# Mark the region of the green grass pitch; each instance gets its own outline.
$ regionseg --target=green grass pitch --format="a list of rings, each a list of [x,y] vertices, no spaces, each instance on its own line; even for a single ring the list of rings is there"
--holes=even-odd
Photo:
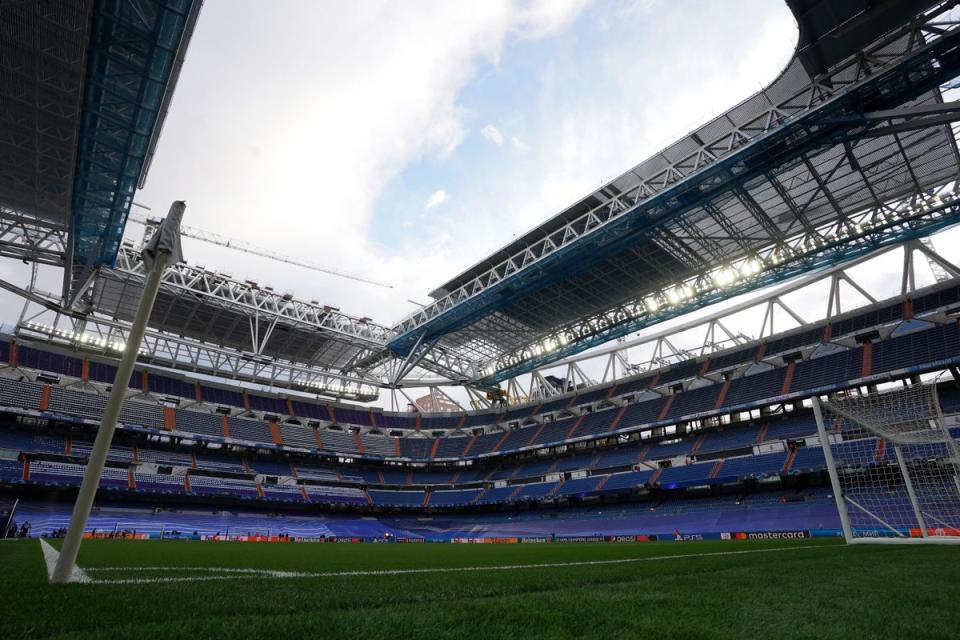
[[[223,638],[227,639],[428,638],[845,638],[960,638],[960,548],[944,546],[846,546],[831,542],[770,541],[603,544],[469,545],[282,544],[157,541],[85,541],[78,561],[94,584],[49,585],[40,543],[32,540],[0,542],[0,638]]]

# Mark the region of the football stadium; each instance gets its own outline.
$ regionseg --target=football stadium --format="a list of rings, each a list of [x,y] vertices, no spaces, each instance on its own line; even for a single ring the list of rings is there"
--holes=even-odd
[[[257,4],[186,0],[0,0],[0,594],[3,637],[219,638],[390,637],[957,638],[960,627],[960,239],[960,3],[956,0],[771,0],[797,38],[772,80],[735,66],[742,38],[713,64],[698,52],[689,64],[713,70],[684,82],[724,84],[724,64],[754,89],[713,105],[690,132],[641,153],[624,130],[608,129],[635,163],[552,209],[540,202],[535,224],[517,233],[494,224],[450,225],[451,241],[490,231],[497,248],[438,265],[424,241],[414,287],[385,247],[371,260],[341,258],[357,248],[335,213],[309,224],[269,194],[256,224],[241,224],[207,205],[249,187],[230,167],[252,124],[236,113],[209,117],[197,95],[191,63],[234,78],[228,41],[290,69],[275,82],[290,84],[304,63],[285,57],[296,45],[241,37],[230,20]],[[570,22],[533,25],[566,3],[517,3],[523,22],[499,49],[481,29],[477,47],[495,60],[485,72],[457,70],[481,88],[448,109],[469,120],[487,79],[521,59],[563,83],[565,63],[536,47],[576,41]],[[404,155],[425,176],[500,189],[483,163],[457,158],[456,144],[439,154],[453,169]],[[710,3],[677,2],[630,8],[669,35],[673,11],[708,37]],[[476,129],[478,143],[536,165],[547,159],[503,121]],[[463,67],[451,38],[410,38],[404,46],[365,41],[375,59],[400,57],[415,49]],[[252,151],[266,182],[294,143],[279,133]],[[415,180],[376,166],[378,189],[399,203]],[[356,194],[332,194],[302,179],[303,201],[327,209]],[[203,173],[208,193],[171,191],[169,176]],[[276,126],[330,106],[322,98],[303,109],[255,117]],[[431,235],[442,222],[421,216],[404,221],[405,233]],[[626,110],[671,110],[670,88]],[[277,20],[303,34],[293,3],[276,3]],[[433,214],[455,203],[439,189],[421,206]],[[617,28],[596,17],[619,4],[582,11],[601,34]],[[223,161],[220,171],[201,168],[201,148]],[[271,99],[269,88],[245,87],[251,103]],[[230,82],[206,79],[208,94],[230,93]],[[396,4],[397,13],[424,11],[425,3]],[[400,153],[413,142],[399,134],[388,143]],[[369,14],[341,26],[373,29]],[[304,245],[274,243],[283,235],[301,237]],[[351,154],[331,141],[322,153]],[[183,122],[198,145],[184,146]]]

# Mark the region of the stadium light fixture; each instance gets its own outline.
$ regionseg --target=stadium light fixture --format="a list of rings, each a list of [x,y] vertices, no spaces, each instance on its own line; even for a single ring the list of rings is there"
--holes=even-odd
[[[723,267],[711,273],[711,279],[718,287],[723,288],[730,285],[735,280],[735,276],[732,270],[727,267]]]
[[[340,380],[333,382],[327,382],[320,380],[308,380],[301,385],[304,389],[317,392],[344,398],[360,400],[371,394],[376,393],[372,385],[367,385],[357,382],[351,382]]]
[[[80,346],[92,346],[112,351],[121,352],[126,349],[127,342],[119,339],[113,340],[81,332],[73,332],[49,325],[30,321],[25,323],[23,327],[34,333],[44,334],[52,338],[60,338],[67,342]],[[138,353],[143,354],[148,353],[141,347]]]
[[[951,183],[940,188],[937,193],[916,194],[897,202],[851,214],[845,221],[831,221],[738,258],[725,265],[646,294],[642,298],[620,305],[626,312],[608,311],[559,330],[555,335],[564,339],[559,341],[562,348],[575,341],[591,337],[608,329],[611,325],[665,314],[670,317],[686,307],[694,297],[706,298],[736,286],[740,289],[760,279],[772,269],[782,268],[789,263],[811,258],[831,246],[861,241],[871,234],[882,233],[892,228],[902,228],[922,216],[935,216],[949,205],[955,205],[960,194],[960,184]],[[499,372],[545,354],[542,347],[537,354],[527,346],[483,364],[476,368],[487,378]]]

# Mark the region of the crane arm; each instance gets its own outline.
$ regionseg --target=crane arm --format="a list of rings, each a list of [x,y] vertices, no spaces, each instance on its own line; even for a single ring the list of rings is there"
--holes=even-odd
[[[181,226],[181,235],[212,244],[267,258],[276,261],[300,267],[334,276],[385,288],[393,288],[392,284],[382,282],[347,273],[293,257],[284,255],[242,240],[234,239],[217,233],[186,226]],[[137,214],[131,213],[127,219],[143,225],[153,224],[152,220]]]

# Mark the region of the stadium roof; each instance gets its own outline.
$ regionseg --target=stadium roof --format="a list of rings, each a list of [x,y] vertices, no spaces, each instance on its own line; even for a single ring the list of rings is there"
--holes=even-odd
[[[135,191],[145,178],[184,55],[202,1],[198,0],[130,0],[122,2],[95,2],[91,0],[16,0],[0,4],[0,65],[0,204],[4,216],[28,216],[38,228],[46,226],[66,236],[61,258],[65,268],[64,297],[68,299],[99,265],[114,263]]]
[[[929,189],[951,184],[960,173],[960,160],[950,123],[960,119],[960,104],[944,103],[939,88],[960,74],[960,23],[956,2],[787,0],[801,28],[795,57],[771,85],[628,171],[434,290],[432,303],[390,328],[214,271],[181,264],[167,271],[148,331],[152,362],[281,386],[300,387],[355,385],[370,399],[369,385],[398,386],[451,381],[485,387],[714,302],[862,256],[879,248],[933,232],[958,221],[956,190]],[[134,191],[145,175],[200,4],[199,0],[133,0],[118,2],[6,2],[0,9],[3,48],[13,51],[11,72],[0,76],[0,117],[11,119],[0,141],[0,188],[0,254],[66,267],[62,299],[27,288],[17,293],[75,324],[75,330],[56,334],[75,341],[86,326],[120,342],[144,273],[135,248],[120,241]]]
[[[938,87],[960,73],[960,38],[949,2],[911,20],[908,16],[932,3],[790,2],[802,29],[796,57],[770,86],[630,170],[435,290],[433,302],[398,323],[390,348],[409,363],[431,368],[440,349],[474,365],[462,371],[462,378],[488,385],[694,308],[860,254],[869,249],[953,223],[953,218],[911,220],[910,224],[877,224],[878,217],[896,199],[917,197],[928,188],[957,178],[960,162],[950,121],[957,119],[957,105],[944,105]],[[870,211],[869,223],[854,229],[850,217]]]
[[[187,264],[178,264],[167,269],[148,325],[154,329],[171,335],[190,336],[207,344],[230,348],[263,358],[304,364],[326,370],[338,371],[348,367],[353,360],[371,350],[382,350],[390,330],[369,320],[353,318],[332,307],[296,299],[291,294],[278,292],[251,281],[238,280],[227,274]],[[96,312],[117,320],[132,321],[144,281],[145,268],[137,250],[126,244],[121,249],[115,268],[103,271],[94,284],[89,299]]]
[[[800,34],[794,58],[782,76],[793,75],[795,81],[803,81],[790,69],[795,65],[802,66],[809,78],[815,77],[888,30],[903,24],[917,12],[923,3],[899,2],[880,3],[867,20],[862,19],[868,4],[862,1],[787,0],[799,24]],[[550,235],[627,189],[649,170],[658,157],[683,154],[680,141],[598,189],[448,281],[428,294],[435,299],[439,299],[533,244],[545,235]],[[739,105],[736,111],[743,118],[745,112],[762,110],[750,109],[750,101],[758,102],[759,94]],[[784,82],[782,77],[774,81],[775,86]],[[725,120],[725,114],[713,122]],[[701,145],[695,143],[690,147],[696,149]],[[688,139],[697,136],[695,131]]]

